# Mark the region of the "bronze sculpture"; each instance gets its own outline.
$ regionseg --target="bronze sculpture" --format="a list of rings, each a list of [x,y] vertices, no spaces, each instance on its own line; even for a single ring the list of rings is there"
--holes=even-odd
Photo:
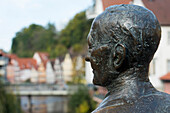
[[[157,91],[152,85],[149,80],[148,76],[148,72],[149,64],[153,57],[158,47],[161,36],[161,29],[158,21],[154,14],[149,10],[143,7],[134,5],[126,5],[118,5],[112,6],[106,9],[103,13],[96,17],[92,24],[88,37],[88,42],[89,50],[85,61],[90,61],[93,71],[94,75],[93,82],[95,85],[99,85],[107,88],[109,93],[108,93],[103,101],[93,113],[170,113],[170,95],[162,92]]]

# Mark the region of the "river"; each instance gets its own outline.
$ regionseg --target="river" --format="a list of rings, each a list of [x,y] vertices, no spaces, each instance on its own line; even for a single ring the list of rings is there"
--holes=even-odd
[[[67,113],[68,107],[67,105],[68,101],[68,97],[60,96],[33,96],[32,98],[31,96],[32,110],[31,108],[32,113]],[[23,96],[21,97],[20,98],[21,102],[21,106],[24,112],[25,113],[29,113],[30,106],[29,102],[29,98],[27,96]]]

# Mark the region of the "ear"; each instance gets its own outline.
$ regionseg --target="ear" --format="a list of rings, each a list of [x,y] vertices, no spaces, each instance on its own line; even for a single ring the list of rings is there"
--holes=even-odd
[[[117,69],[120,68],[123,63],[125,59],[126,51],[125,46],[121,44],[116,44],[114,49],[114,53],[113,57],[114,57],[113,63],[115,68]]]

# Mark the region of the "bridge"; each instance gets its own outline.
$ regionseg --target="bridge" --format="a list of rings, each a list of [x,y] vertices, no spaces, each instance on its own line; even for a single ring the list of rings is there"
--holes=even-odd
[[[49,84],[17,84],[7,85],[8,84],[1,86],[0,87],[4,87],[7,91],[11,92],[17,96],[17,97],[26,96],[28,97],[29,109],[28,108],[29,113],[33,113],[33,105],[32,100],[33,98],[31,97],[38,96],[68,96],[70,94],[74,93],[78,88],[79,87],[74,85],[70,86],[65,85]]]
[[[4,86],[7,91],[11,91],[14,94],[20,96],[29,96],[27,95],[34,96],[66,96],[73,93],[77,90],[77,87],[75,86],[65,86],[67,85],[63,86],[54,84],[16,84],[14,85],[4,85]]]

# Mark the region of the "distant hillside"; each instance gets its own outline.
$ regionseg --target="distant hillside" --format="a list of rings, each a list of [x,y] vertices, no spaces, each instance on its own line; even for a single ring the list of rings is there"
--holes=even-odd
[[[68,24],[64,29],[59,32],[57,32],[55,27],[54,24],[48,23],[45,27],[40,25],[32,24],[28,27],[27,28],[23,28],[21,31],[17,32],[15,37],[13,38],[12,47],[11,49],[13,54],[14,53],[16,54],[20,57],[32,57],[34,52],[38,51],[47,52],[49,53],[51,57],[61,56],[63,55],[70,49],[75,53],[82,53],[87,43],[86,39],[91,25],[92,20],[87,20],[85,16],[85,12],[80,12],[71,20],[70,20]]]

